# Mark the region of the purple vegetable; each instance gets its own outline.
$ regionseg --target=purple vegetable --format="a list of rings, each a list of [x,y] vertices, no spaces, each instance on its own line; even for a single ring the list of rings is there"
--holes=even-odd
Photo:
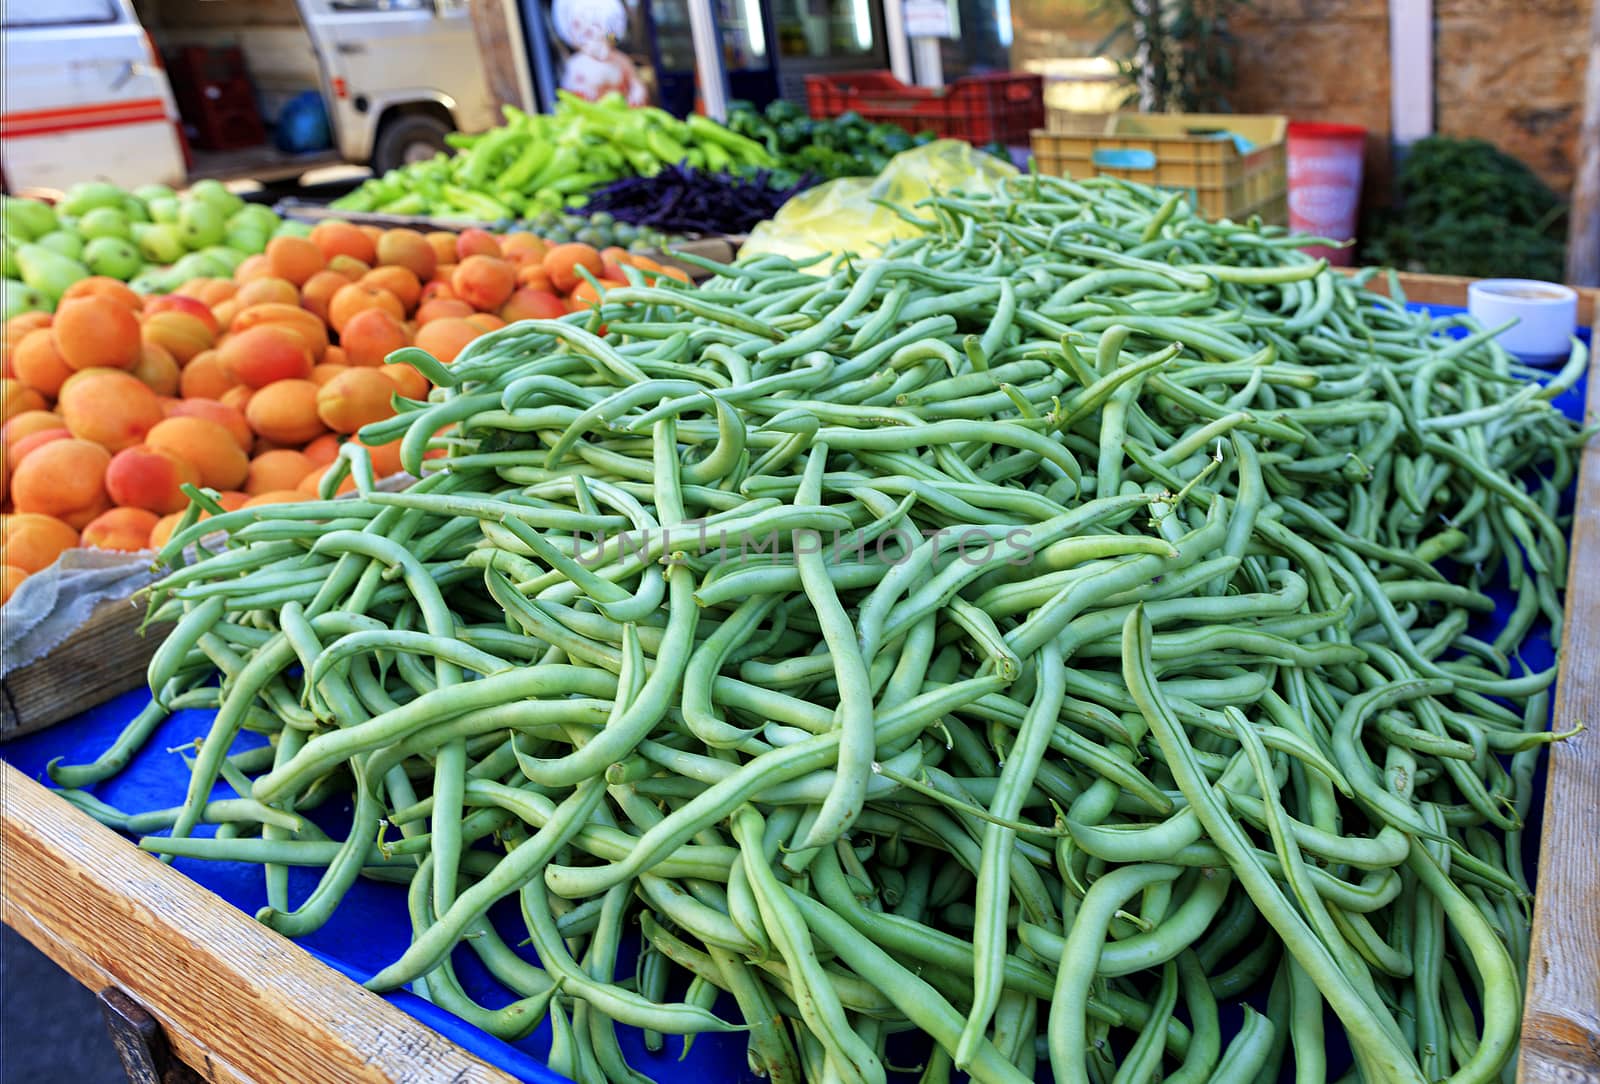
[[[745,177],[699,172],[682,164],[664,169],[652,177],[625,177],[590,193],[582,209],[584,215],[606,210],[619,221],[675,232],[721,233],[744,233],[771,216],[792,196],[816,182],[809,173],[790,187],[772,187],[773,173],[763,170]]]

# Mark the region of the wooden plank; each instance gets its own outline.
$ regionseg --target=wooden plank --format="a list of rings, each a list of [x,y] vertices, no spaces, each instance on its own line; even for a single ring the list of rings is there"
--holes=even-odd
[[[11,672],[0,683],[0,742],[50,726],[144,684],[148,662],[171,626],[151,626],[142,636],[137,631],[144,614],[144,605],[127,598],[102,601],[85,621],[69,638],[44,657]]]
[[[523,48],[518,29],[508,17],[505,0],[468,0],[469,14],[478,43],[482,69],[491,98],[499,105],[511,105],[521,107],[525,105],[519,79],[516,53]]]
[[[1468,287],[1474,280],[1468,277],[1441,275],[1412,272],[1399,272],[1401,285],[1408,301],[1426,304],[1446,305],[1464,308],[1468,305]],[[1579,303],[1577,320],[1580,326],[1593,327],[1600,323],[1600,288],[1578,286]],[[1366,283],[1369,289],[1387,296],[1389,291],[1387,275],[1379,274]],[[1356,269],[1339,269],[1342,273],[1353,274]]]
[[[1596,859],[1595,842],[1600,833],[1600,630],[1600,441],[1591,440],[1581,456],[1562,642],[1563,657],[1555,697],[1555,724],[1562,729],[1582,721],[1589,730],[1552,746],[1549,753],[1543,823],[1522,1030],[1518,1084],[1600,1084],[1600,862]],[[1600,416],[1600,365],[1591,365],[1586,419]]]
[[[1600,287],[1600,0],[1591,0],[1590,42],[1589,46],[1582,119],[1576,150],[1577,167],[1569,217],[1568,249],[1566,273],[1568,282]]]
[[[120,986],[158,1019],[177,1053],[207,1080],[223,1084],[280,1081],[510,1084],[511,1079],[352,981],[56,797],[6,764],[0,766],[0,918],[89,987]]]

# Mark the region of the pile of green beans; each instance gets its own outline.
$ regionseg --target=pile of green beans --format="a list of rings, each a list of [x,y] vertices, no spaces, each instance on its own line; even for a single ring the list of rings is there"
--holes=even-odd
[[[378,991],[406,986],[492,1033],[516,1039],[550,1019],[552,1067],[579,1082],[647,1080],[621,1053],[615,1024],[639,1027],[654,1052],[672,1035],[743,1030],[752,1072],[774,1080],[884,1081],[891,1037],[911,1030],[932,1037],[919,1079],[1009,1082],[1222,1082],[1510,1080],[1531,907],[1521,841],[1555,670],[1526,672],[1517,650],[1536,625],[1558,626],[1567,550],[1560,505],[1584,434],[1549,403],[1584,372],[1582,348],[1553,379],[1532,383],[1485,331],[1409,310],[1299,253],[1282,230],[1198,219],[1177,198],[1119,182],[1020,177],[996,198],[939,197],[902,212],[922,229],[878,259],[802,267],[771,255],[723,268],[697,291],[635,276],[592,313],[513,325],[473,342],[451,366],[402,350],[441,390],[362,432],[368,443],[400,439],[411,488],[382,492],[353,445],[318,500],[225,513],[203,494],[163,552],[151,612],[176,624],[149,667],[154,703],[96,763],[50,768],[66,796],[159,854],[261,863],[269,902],[258,919],[289,936],[317,929],[359,875],[408,884],[413,944],[367,984]],[[214,705],[181,807],[128,815],[86,789],[120,770],[171,709]],[[492,1011],[467,997],[450,957],[464,943],[519,1000]],[[330,839],[307,814],[334,800],[354,808],[348,832]],[[506,897],[518,900],[526,930],[497,931],[485,912]],[[1483,632],[1499,581],[1516,597],[1503,630]],[[289,866],[322,869],[315,891],[290,899]],[[331,499],[347,469],[358,492]],[[527,937],[539,967],[509,948]],[[221,548],[185,564],[202,538]]]

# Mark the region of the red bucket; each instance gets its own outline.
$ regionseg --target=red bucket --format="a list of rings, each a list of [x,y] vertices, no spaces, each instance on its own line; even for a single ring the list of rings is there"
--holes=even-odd
[[[1337,240],[1352,240],[1355,236],[1362,181],[1366,128],[1343,124],[1295,122],[1288,126],[1289,217],[1291,229]],[[1303,250],[1312,255],[1327,257],[1331,264],[1347,266],[1353,262],[1352,249],[1311,246]]]

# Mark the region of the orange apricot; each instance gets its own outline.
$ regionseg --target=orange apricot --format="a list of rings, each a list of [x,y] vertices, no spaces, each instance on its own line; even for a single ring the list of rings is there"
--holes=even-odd
[[[530,319],[555,319],[565,314],[566,310],[560,298],[548,291],[523,285],[513,292],[499,310],[499,317],[508,322]]]
[[[326,433],[308,443],[301,450],[314,467],[325,466],[330,463],[337,457],[339,449],[339,439],[336,434]]]
[[[349,284],[352,280],[334,271],[324,270],[313,274],[302,287],[300,293],[300,306],[326,322],[329,304],[334,293],[344,286]]]
[[[314,497],[319,495],[322,479],[332,468],[331,464],[326,466],[318,467],[310,474],[296,487],[304,500],[307,495]],[[353,477],[347,475],[336,489],[336,495],[355,491],[355,483]]]
[[[345,350],[340,345],[330,345],[324,352],[321,363],[332,365],[349,365],[350,361]]]
[[[439,300],[459,300],[448,281],[435,278],[424,285],[419,298],[419,303],[424,304],[430,301]]]
[[[374,368],[354,368],[340,374],[318,390],[316,397],[316,411],[323,424],[336,432],[353,433],[365,425],[392,416],[395,412],[391,402],[395,389],[394,382]]]
[[[193,358],[216,345],[216,334],[208,323],[192,313],[169,310],[157,312],[146,317],[142,330],[142,342],[159,345],[170,353],[180,366],[187,365]],[[214,316],[208,310],[207,317],[211,324],[216,324]]]
[[[486,333],[500,329],[506,326],[506,321],[494,313],[490,312],[480,312],[468,317],[463,318],[464,322],[476,328],[482,333]]]
[[[320,250],[325,260],[330,261],[341,255],[360,260],[370,265],[376,259],[376,247],[373,241],[357,227],[345,222],[335,221],[324,221],[312,228],[309,238]]]
[[[434,250],[436,261],[440,263],[452,261],[457,258],[457,236],[454,232],[438,230],[425,233],[425,238]]]
[[[61,294],[60,303],[90,297],[98,297],[117,302],[130,312],[139,313],[147,300],[120,280],[104,276],[90,276],[73,283]]]
[[[346,364],[337,364],[323,363],[314,367],[308,379],[309,379],[320,388],[342,373],[348,371],[351,367]]]
[[[407,268],[421,281],[432,277],[439,260],[432,246],[422,234],[414,230],[403,228],[384,230],[377,242],[376,252],[378,265],[396,265]]]
[[[426,400],[432,386],[429,380],[415,367],[406,363],[387,363],[379,371],[395,385],[399,394],[404,398],[420,401]]]
[[[450,278],[451,286],[459,297],[480,311],[492,311],[502,306],[516,287],[516,270],[510,262],[488,255],[469,255],[457,265]]]
[[[291,490],[316,467],[303,452],[291,449],[276,449],[263,452],[251,460],[243,491],[253,496],[275,490]]]
[[[349,255],[340,254],[332,257],[328,260],[327,270],[335,272],[342,275],[351,281],[356,281],[373,268],[370,263]]]
[[[63,387],[58,406],[65,425],[77,438],[97,443],[113,453],[143,440],[150,429],[163,419],[163,412],[158,396],[151,388],[130,374],[119,370],[87,370],[75,377]]]
[[[386,290],[398,299],[406,312],[412,311],[420,302],[423,280],[406,267],[400,266],[379,266],[363,275],[360,280],[362,284]]]
[[[357,313],[345,324],[340,333],[341,344],[349,363],[354,366],[375,366],[383,364],[385,358],[392,352],[410,345],[410,337],[404,324],[386,309],[367,309]]]
[[[329,303],[328,322],[341,335],[353,316],[370,309],[378,309],[386,312],[397,320],[403,320],[407,310],[398,297],[388,290],[363,281],[344,286],[333,295]]]
[[[183,512],[177,512],[161,517],[151,532],[150,541],[150,548],[158,550],[165,547],[183,518]]]
[[[531,261],[536,263],[542,260],[549,247],[548,243],[534,234],[526,232],[513,232],[499,238],[499,245],[503,256],[520,266]]]
[[[278,381],[256,391],[246,408],[246,417],[255,431],[269,440],[282,444],[303,444],[322,434],[327,429],[317,413],[318,386],[309,380],[289,379]]]
[[[310,352],[313,363],[319,360],[329,344],[326,324],[314,314],[303,309],[296,304],[264,303],[244,308],[234,319],[230,328],[233,333],[244,332],[262,324],[276,324],[291,328],[300,334]]]
[[[58,413],[46,410],[32,410],[16,414],[0,426],[0,444],[7,453],[12,452],[16,443],[20,440],[34,433],[64,427],[64,423]]]
[[[554,293],[555,289],[550,274],[541,264],[531,260],[518,267],[517,276],[518,287],[525,287],[540,291]]]
[[[0,568],[0,605],[4,605],[17,591],[30,574],[22,568],[9,564],[2,564]]]
[[[421,302],[415,313],[415,323],[420,326],[441,317],[466,317],[472,315],[475,311],[472,306],[461,300],[454,298],[434,298]]]
[[[500,259],[503,253],[501,244],[494,235],[480,228],[472,227],[461,232],[455,239],[455,249],[452,258],[462,262],[472,256],[482,256]]]
[[[245,284],[265,278],[274,277],[271,266],[264,253],[257,253],[246,257],[234,270],[233,278],[236,283]]]
[[[576,269],[582,267],[597,278],[602,273],[602,262],[598,251],[591,246],[580,242],[572,242],[554,246],[543,256],[542,265],[558,293],[569,294],[583,279]]]
[[[307,499],[307,495],[296,488],[265,491],[250,497],[241,507],[248,508],[274,504],[303,502]]]
[[[241,449],[249,449],[255,438],[242,412],[234,407],[217,400],[206,398],[183,399],[164,409],[167,417],[195,417],[208,419],[222,425],[232,436]]]
[[[5,551],[4,563],[20,568],[29,573],[36,573],[51,565],[61,553],[78,545],[79,539],[78,532],[54,516],[36,513],[21,513],[0,517],[0,543]]]
[[[447,317],[432,321],[417,330],[415,345],[445,363],[453,362],[466,345],[483,333],[464,318]]]
[[[134,507],[117,507],[102,513],[87,524],[82,531],[82,541],[84,545],[100,549],[130,552],[138,552],[149,548],[151,533],[161,517],[145,509]]]
[[[116,453],[106,468],[105,485],[112,502],[119,506],[145,509],[158,515],[180,511],[187,506],[188,499],[180,490],[181,485],[199,485],[200,477],[196,467],[168,451],[143,444],[137,444]]]
[[[230,408],[237,411],[242,415],[254,393],[254,389],[241,384],[230,388],[224,392],[218,401]]]
[[[21,336],[12,351],[11,364],[17,380],[42,396],[54,397],[67,377],[73,372],[59,353],[52,331],[46,327],[32,330]]]
[[[244,507],[249,498],[248,494],[237,490],[222,490],[217,493],[217,502],[226,511],[236,511]]]
[[[163,347],[155,343],[147,342],[142,345],[141,360],[132,371],[132,375],[151,388],[159,396],[173,396],[178,392],[181,380],[181,370],[173,355]]]
[[[237,383],[228,373],[223,364],[219,352],[215,350],[207,350],[196,356],[180,372],[179,394],[186,399],[218,399]]]
[[[146,442],[150,447],[167,452],[188,463],[198,474],[202,485],[219,490],[232,489],[242,483],[247,475],[249,459],[227,427],[206,417],[178,416],[163,420],[148,432]]]
[[[353,437],[354,442],[367,449],[373,467],[374,477],[381,478],[400,473],[403,469],[400,460],[400,438],[387,443],[374,445]]]
[[[309,238],[290,236],[278,236],[269,241],[265,251],[268,263],[274,275],[287,281],[298,287],[302,285],[313,275],[325,267],[326,261],[321,249]]]
[[[17,465],[11,480],[11,492],[14,505],[19,512],[54,515],[70,523],[77,516],[105,503],[104,475],[111,456],[101,445],[82,439],[56,440],[36,449]]]
[[[252,281],[240,287],[234,298],[243,307],[269,303],[286,304],[298,304],[300,295],[298,290],[294,284],[285,279],[276,277],[268,277]]]
[[[178,294],[151,297],[146,300],[144,311],[147,317],[161,312],[174,311],[183,312],[196,318],[206,325],[213,335],[219,334],[221,329],[210,307],[197,298]]]
[[[88,296],[64,303],[58,310],[52,328],[58,352],[69,367],[75,370],[91,368],[131,369],[139,361],[140,323],[133,311],[117,301],[101,296]]]
[[[39,430],[20,438],[12,445],[6,448],[5,452],[12,470],[37,448],[57,440],[72,439],[71,431],[62,426]]]
[[[218,353],[225,371],[235,381],[253,389],[259,389],[275,381],[287,379],[304,379],[309,377],[314,364],[311,353],[297,329],[278,323],[263,323],[242,331],[231,333],[219,348]]]

